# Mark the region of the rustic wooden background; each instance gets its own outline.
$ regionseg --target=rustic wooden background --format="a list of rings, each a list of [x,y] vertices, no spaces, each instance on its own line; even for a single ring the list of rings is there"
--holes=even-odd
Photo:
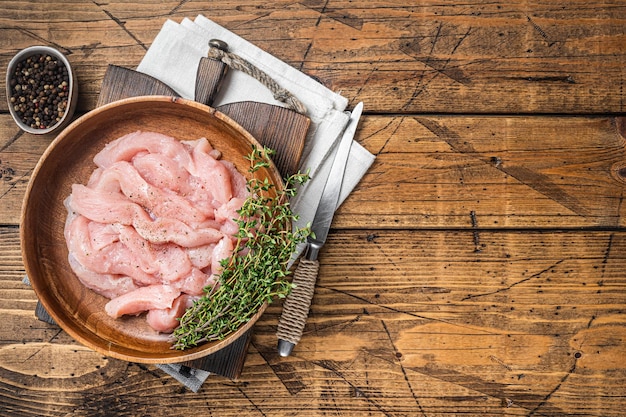
[[[352,105],[364,100],[366,111],[356,139],[377,157],[375,164],[337,214],[334,229],[321,257],[323,265],[305,335],[290,358],[276,356],[275,331],[281,304],[272,305],[256,327],[241,380],[210,377],[198,394],[192,393],[157,368],[109,359],[80,346],[57,327],[35,320],[36,296],[24,283],[19,240],[20,206],[32,169],[53,137],[36,137],[21,133],[9,118],[4,87],[0,92],[0,313],[0,415],[5,416],[147,416],[230,415],[471,416],[623,416],[626,412],[626,239],[624,204],[626,120],[626,2],[622,1],[380,1],[351,0],[255,1],[0,1],[0,75],[3,80],[9,59],[20,49],[35,44],[53,45],[67,54],[79,77],[79,114],[93,109],[107,63],[135,68],[166,19],[181,20],[201,13],[346,96]]]

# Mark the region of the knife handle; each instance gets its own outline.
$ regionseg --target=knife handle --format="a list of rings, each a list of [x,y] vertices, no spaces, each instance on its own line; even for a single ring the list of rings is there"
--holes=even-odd
[[[319,264],[318,260],[310,260],[302,258],[295,271],[293,281],[294,287],[291,292],[287,297],[283,305],[283,311],[279,319],[277,334],[279,341],[279,352],[281,356],[289,356],[293,348],[300,340],[308,315],[311,302],[313,297],[315,284],[317,279],[319,268]]]

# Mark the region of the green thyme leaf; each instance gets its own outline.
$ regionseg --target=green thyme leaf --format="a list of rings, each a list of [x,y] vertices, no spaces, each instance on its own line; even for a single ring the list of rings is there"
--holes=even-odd
[[[286,179],[284,189],[269,193],[276,187],[266,178],[261,180],[253,178],[246,183],[250,194],[239,211],[237,242],[233,255],[221,262],[223,269],[219,277],[219,284],[205,289],[205,294],[189,307],[180,319],[180,324],[173,334],[173,348],[180,350],[196,346],[207,341],[221,340],[249,321],[264,303],[271,303],[273,299],[286,297],[293,287],[287,278],[290,274],[288,264],[298,244],[304,241],[311,233],[310,227],[300,228],[291,228],[292,222],[298,219],[291,209],[288,199],[296,195],[297,187],[305,183],[310,177],[306,174],[296,174]],[[254,146],[252,152],[246,157],[250,162],[250,172],[253,173],[270,165],[268,161],[273,152],[269,148],[259,149]]]

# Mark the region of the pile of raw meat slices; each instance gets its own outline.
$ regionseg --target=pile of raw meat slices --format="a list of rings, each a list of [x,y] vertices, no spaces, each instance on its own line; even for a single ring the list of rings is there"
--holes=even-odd
[[[206,138],[185,142],[159,133],[137,131],[114,140],[94,157],[96,167],[87,184],[74,184],[70,195],[65,202],[68,210],[65,233],[71,267],[82,283],[93,291],[110,299],[104,309],[113,318],[147,312],[146,321],[156,332],[171,333],[178,325],[177,319],[203,292],[203,288],[215,285],[221,269],[220,261],[231,256],[236,240],[238,212],[248,195],[245,177],[229,162],[221,159],[220,152],[212,147]]]

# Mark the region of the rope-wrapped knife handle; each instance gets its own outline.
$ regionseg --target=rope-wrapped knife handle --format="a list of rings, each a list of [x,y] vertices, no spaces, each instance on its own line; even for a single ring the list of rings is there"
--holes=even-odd
[[[301,258],[294,274],[293,282],[294,286],[292,291],[286,299],[283,305],[283,311],[279,319],[277,335],[279,341],[288,342],[282,351],[279,347],[279,353],[283,356],[287,356],[291,353],[291,349],[300,341],[308,315],[311,302],[313,297],[315,284],[317,279],[319,268],[319,264],[318,260],[310,260]]]

